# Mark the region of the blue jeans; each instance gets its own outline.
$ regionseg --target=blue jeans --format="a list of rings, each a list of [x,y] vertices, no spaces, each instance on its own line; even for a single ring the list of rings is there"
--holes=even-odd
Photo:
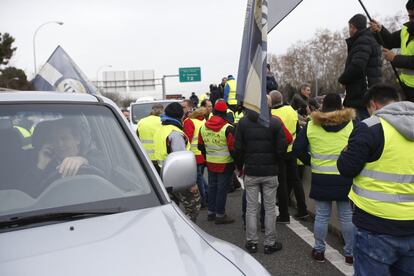
[[[319,252],[324,252],[326,247],[325,240],[327,235],[328,227],[328,223],[331,216],[332,206],[332,201],[321,201],[315,200],[315,206],[316,212],[314,226],[314,232],[315,244],[314,249]],[[349,201],[337,201],[336,204],[337,205],[338,217],[341,227],[341,231],[345,242],[344,251],[345,256],[353,256],[353,236],[354,226],[352,222],[352,210]]]
[[[354,250],[354,267],[356,276],[374,275],[378,276],[387,275],[414,275],[414,236],[408,236],[400,237],[388,235],[376,234],[372,233],[361,228],[355,227]]]
[[[208,188],[207,183],[204,178],[204,173],[205,165],[203,164],[197,164],[197,179],[196,181],[199,191],[201,197],[202,203],[203,205],[206,201],[206,199]]]
[[[226,203],[228,186],[230,185],[232,180],[232,176],[234,169],[232,166],[227,166],[224,172],[219,173],[208,171],[208,214],[215,214],[218,216],[223,216],[225,213],[225,207]]]

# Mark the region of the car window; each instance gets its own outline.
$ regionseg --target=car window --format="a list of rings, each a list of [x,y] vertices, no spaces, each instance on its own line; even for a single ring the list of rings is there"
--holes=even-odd
[[[19,105],[2,105],[0,109],[0,218],[26,212],[40,212],[57,208],[62,211],[67,207],[81,206],[83,210],[100,206],[106,201],[105,207],[110,206],[123,209],[134,209],[155,206],[160,204],[147,175],[130,142],[110,108],[102,105],[50,104],[23,104]]]
[[[143,118],[150,115],[154,102],[149,102],[147,103],[138,103],[134,104],[131,106],[132,122],[136,125],[138,121]],[[161,102],[155,102],[161,104],[164,106],[164,108],[170,103],[174,101],[163,101]]]

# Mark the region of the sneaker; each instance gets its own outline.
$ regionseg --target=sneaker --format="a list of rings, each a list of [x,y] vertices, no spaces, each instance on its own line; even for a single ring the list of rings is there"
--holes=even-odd
[[[353,256],[345,256],[345,263],[348,265],[352,266],[353,264]]]
[[[277,224],[290,224],[290,220],[289,216],[288,218],[280,217],[282,216],[277,216],[276,221]]]
[[[207,221],[214,221],[216,219],[216,215],[214,214],[208,214],[207,219]]]
[[[265,245],[264,248],[264,254],[271,254],[282,249],[282,244],[278,242],[276,242],[272,245]]]
[[[302,220],[306,219],[310,216],[309,215],[306,211],[305,213],[298,213],[294,215],[294,218]]]
[[[256,253],[258,251],[258,247],[257,243],[255,243],[248,241],[245,246],[245,247],[249,253]]]
[[[324,252],[319,252],[314,249],[312,249],[312,251],[311,255],[314,260],[321,263],[325,262]]]
[[[217,215],[215,219],[215,224],[230,224],[234,222],[234,219],[231,218],[226,215],[225,215],[221,217],[217,217]]]

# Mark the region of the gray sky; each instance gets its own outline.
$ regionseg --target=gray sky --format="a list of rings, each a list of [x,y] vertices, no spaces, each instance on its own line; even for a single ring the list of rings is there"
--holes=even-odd
[[[182,93],[187,95],[192,91],[199,93],[208,90],[209,83],[219,83],[222,77],[231,74],[236,76],[238,66],[245,12],[247,0],[86,0],[0,0],[0,32],[9,32],[16,40],[14,46],[18,47],[11,64],[25,70],[30,79],[33,75],[33,35],[38,26],[47,21],[63,21],[65,25],[50,24],[41,28],[36,36],[36,54],[38,67],[45,62],[57,45],[61,45],[89,78],[95,81],[98,68],[111,63],[112,67],[100,71],[108,70],[135,70],[154,69],[156,78],[166,74],[178,74],[178,67],[201,67],[202,82],[179,83],[177,79],[167,79],[167,93]],[[363,12],[358,0],[305,0],[268,35],[268,52],[278,54],[286,53],[287,48],[299,40],[311,39],[317,29],[326,28],[332,31],[339,30],[347,26],[348,21],[354,14]],[[406,14],[405,5],[407,0],[362,0],[372,17],[381,17],[392,16],[399,12]]]

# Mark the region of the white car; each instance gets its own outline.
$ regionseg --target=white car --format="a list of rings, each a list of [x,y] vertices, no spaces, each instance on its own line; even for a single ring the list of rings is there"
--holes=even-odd
[[[113,102],[103,97],[86,94],[72,94],[45,92],[0,93],[0,276],[53,275],[215,275],[269,275],[265,268],[252,257],[238,247],[210,236],[193,224],[169,198],[164,185],[177,190],[189,187],[196,181],[196,167],[194,155],[190,152],[177,152],[170,155],[167,159],[162,172],[163,183],[135,135],[130,131],[125,118]],[[28,137],[23,137],[23,128],[32,134]],[[23,147],[24,138],[30,141]]]
[[[150,113],[154,104],[161,104],[165,107],[169,104],[173,102],[180,102],[177,100],[141,100],[143,101],[138,101],[134,103],[131,103],[130,108],[130,120],[132,127],[134,131],[136,130],[138,121],[143,118],[150,115]]]

